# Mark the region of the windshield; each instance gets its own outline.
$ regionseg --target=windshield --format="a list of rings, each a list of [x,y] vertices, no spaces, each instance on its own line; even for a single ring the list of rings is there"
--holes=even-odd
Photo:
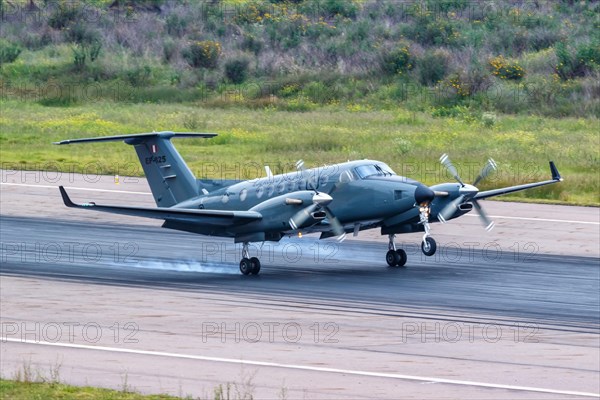
[[[364,165],[362,166],[356,167],[354,171],[355,171],[358,176],[362,179],[371,176],[375,175],[384,176],[391,176],[395,174],[390,167],[383,163],[381,164]]]

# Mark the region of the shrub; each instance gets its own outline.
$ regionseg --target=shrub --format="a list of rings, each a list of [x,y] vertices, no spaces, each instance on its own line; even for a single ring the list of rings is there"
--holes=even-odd
[[[402,46],[384,54],[382,62],[382,67],[383,71],[390,75],[407,73],[406,72],[413,69],[414,65],[413,61],[413,57],[409,51],[408,46]]]
[[[80,17],[81,11],[77,2],[64,1],[66,2],[60,2],[54,12],[49,16],[48,21],[49,26],[55,29],[63,29],[67,27],[71,22],[76,21]]]
[[[497,117],[495,113],[488,112],[484,112],[481,117],[481,122],[483,126],[489,128],[493,127],[496,123],[497,121]]]
[[[520,66],[518,62],[505,59],[502,55],[500,55],[490,60],[489,63],[492,69],[492,74],[502,79],[517,80],[521,80],[525,73],[524,69]]]
[[[198,41],[192,42],[186,50],[183,55],[189,64],[197,68],[201,67],[209,69],[214,69],[217,67],[219,58],[221,54],[221,44],[218,42],[210,40]]]
[[[563,43],[557,44],[555,48],[558,61],[556,68],[556,73],[564,80],[585,76],[585,74],[597,69],[600,65],[600,44],[591,42],[579,45],[576,49],[571,49]]]
[[[245,37],[244,38],[240,47],[244,50],[250,51],[256,55],[258,55],[262,49],[263,47],[263,42],[259,39],[257,39],[254,35],[248,34],[243,36]]]
[[[152,70],[149,66],[145,65],[146,66],[135,68],[126,72],[126,77],[130,84],[134,87],[140,87],[147,86],[150,80],[152,74]]]
[[[163,43],[163,57],[164,61],[169,62],[174,59],[177,52],[177,44],[174,40],[170,38],[166,38]]]
[[[0,39],[0,65],[2,64],[14,62],[17,59],[21,52],[21,48],[17,45],[7,41],[3,39]]]
[[[225,75],[228,80],[235,84],[239,84],[245,81],[248,75],[249,59],[246,57],[241,57],[237,58],[234,58],[226,61],[225,66]]]
[[[310,82],[304,87],[302,91],[307,98],[313,103],[320,104],[324,104],[328,103],[336,97],[336,91],[334,88],[326,86],[323,82]]]
[[[448,71],[448,64],[449,62],[447,54],[442,51],[439,50],[435,51],[429,51],[421,58],[417,60],[418,74],[421,84],[426,85],[432,85],[444,79]]]

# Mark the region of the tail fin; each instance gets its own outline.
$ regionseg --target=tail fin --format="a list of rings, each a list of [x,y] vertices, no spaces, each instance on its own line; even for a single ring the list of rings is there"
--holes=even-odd
[[[193,174],[170,141],[174,137],[192,137],[209,138],[217,135],[212,133],[191,133],[157,132],[149,133],[66,140],[53,143],[59,145],[75,143],[93,142],[116,141],[122,140],[127,144],[134,146],[156,202],[159,207],[169,207],[199,195],[199,184]]]

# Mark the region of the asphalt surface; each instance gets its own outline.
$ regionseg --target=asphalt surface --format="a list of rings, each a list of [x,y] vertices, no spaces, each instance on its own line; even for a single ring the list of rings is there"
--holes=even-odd
[[[441,248],[437,257],[425,257],[413,246],[408,248],[409,260],[406,268],[388,268],[384,260],[387,248],[380,243],[365,242],[351,243],[320,242],[312,238],[284,240],[280,243],[251,248],[252,255],[259,255],[263,264],[260,276],[240,276],[237,265],[242,249],[227,239],[207,237],[155,228],[101,224],[85,224],[32,218],[0,217],[3,264],[0,271],[4,275],[40,277],[93,284],[146,287],[197,292],[235,292],[241,296],[248,295],[287,296],[307,303],[327,301],[372,303],[372,312],[396,315],[398,307],[434,312],[436,316],[475,313],[485,315],[496,321],[517,320],[547,324],[567,330],[597,333],[599,328],[599,260],[592,258],[531,254],[521,255],[496,247],[464,249],[453,247]]]
[[[384,259],[387,241],[368,234],[341,244],[304,237],[251,248],[252,255],[260,256],[263,265],[259,276],[242,277],[237,268],[241,249],[230,241],[161,229],[156,222],[62,208],[55,188],[28,186],[2,186],[0,225],[0,318],[2,330],[0,366],[3,377],[10,378],[29,369],[47,377],[59,374],[62,382],[211,398],[219,384],[239,397],[250,392],[257,398],[570,398],[597,397],[600,392],[600,260],[597,255],[600,239],[597,209],[484,202],[491,214],[500,216],[494,235],[485,239],[475,217],[462,220],[434,228],[440,245],[436,257],[424,257],[417,247],[420,234],[398,237],[408,254],[407,268],[388,268]],[[138,199],[145,196],[119,186],[115,192],[82,193],[74,189],[74,200],[104,199],[116,205],[123,195]]]

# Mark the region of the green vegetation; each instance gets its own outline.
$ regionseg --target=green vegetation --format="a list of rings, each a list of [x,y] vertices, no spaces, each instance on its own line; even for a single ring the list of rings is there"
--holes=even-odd
[[[359,104],[349,105],[343,108],[339,105],[318,106],[306,98],[305,102],[314,106],[314,111],[282,112],[271,106],[252,110],[244,107],[204,108],[193,105],[128,104],[109,102],[59,108],[13,101],[3,101],[0,119],[0,156],[4,168],[41,169],[127,175],[142,174],[135,152],[128,146],[118,143],[79,145],[64,147],[52,146],[51,142],[67,138],[167,130],[217,132],[219,136],[211,140],[178,140],[176,145],[197,176],[253,178],[264,174],[263,165],[269,164],[274,172],[291,171],[296,160],[304,159],[309,166],[345,161],[349,159],[371,158],[385,161],[398,173],[432,184],[452,180],[439,165],[437,158],[446,151],[461,169],[461,174],[466,181],[472,181],[488,156],[493,158],[499,163],[499,172],[480,187],[489,188],[548,178],[547,160],[553,159],[566,179],[563,183],[521,193],[511,199],[532,198],[572,203],[596,205],[600,203],[598,195],[599,138],[596,120],[580,118],[551,119],[534,116],[515,116],[473,112],[466,107],[445,108],[443,117],[432,117],[431,113],[396,110],[371,110]]]
[[[588,1],[493,2],[446,1],[348,0],[230,0],[191,2],[90,0],[77,2],[16,0],[0,2],[3,35],[0,41],[0,158],[5,167],[58,170],[68,164],[81,173],[92,162],[104,173],[141,174],[134,153],[127,146],[112,144],[58,148],[48,144],[63,138],[163,130],[212,131],[220,133],[218,138],[179,145],[197,176],[206,176],[205,163],[256,163],[260,168],[241,170],[239,176],[250,178],[262,174],[262,163],[278,171],[291,170],[294,161],[303,157],[309,166],[367,157],[387,161],[397,172],[432,184],[452,179],[436,169],[438,155],[447,151],[456,163],[472,163],[464,178],[469,181],[489,155],[502,166],[497,177],[486,182],[486,188],[546,178],[547,159],[555,159],[566,181],[509,198],[598,205],[600,85],[600,2]],[[118,170],[125,161],[137,167],[128,171]]]
[[[0,396],[2,399],[19,400],[44,399],[63,399],[110,400],[174,400],[180,398],[164,395],[145,395],[129,392],[104,389],[89,387],[77,387],[56,383],[30,382],[21,382],[6,380],[0,380]]]
[[[255,87],[238,106],[258,107],[271,105],[269,99],[276,98],[279,110],[309,110],[303,89],[316,82],[325,86],[329,95],[316,103],[360,104],[378,109],[406,108],[414,112],[460,105],[479,112],[587,117],[600,115],[600,2],[592,1],[481,2],[461,0],[444,1],[358,0],[223,0],[192,2],[88,0],[78,1],[0,1],[4,34],[0,44],[0,79],[6,97],[20,99],[24,91],[39,93],[39,102],[49,105],[68,105],[88,101],[82,86],[94,85],[98,97],[114,101],[112,88],[126,86],[137,92],[118,101],[163,103],[216,100],[222,106],[221,92]],[[49,85],[79,86],[64,99],[48,98],[43,89]],[[535,94],[541,91],[546,92],[542,102]],[[509,99],[520,95],[519,102]]]

